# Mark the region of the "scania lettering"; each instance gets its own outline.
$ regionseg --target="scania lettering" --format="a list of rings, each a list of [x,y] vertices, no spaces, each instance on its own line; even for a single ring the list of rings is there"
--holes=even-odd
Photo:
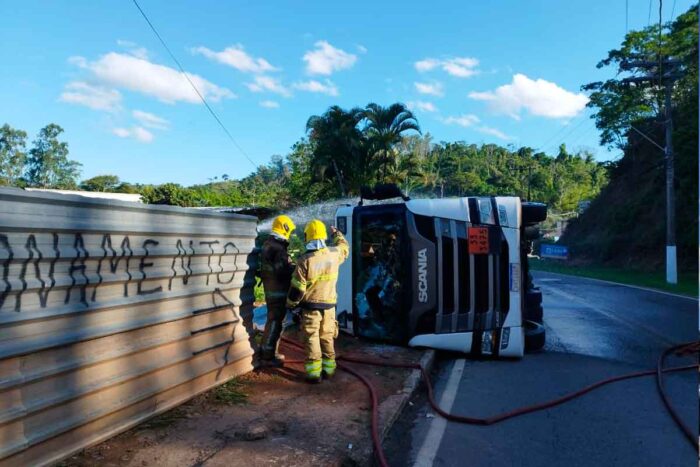
[[[428,298],[427,291],[427,262],[426,249],[421,249],[418,253],[418,298],[421,303],[426,303]]]

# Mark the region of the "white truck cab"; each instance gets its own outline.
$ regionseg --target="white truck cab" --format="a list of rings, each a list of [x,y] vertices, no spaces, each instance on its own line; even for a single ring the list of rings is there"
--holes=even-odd
[[[362,337],[398,344],[504,357],[523,357],[526,345],[526,330],[534,348],[544,345],[543,329],[540,324],[524,320],[525,294],[528,285],[524,228],[542,221],[546,216],[546,205],[522,202],[518,197],[500,197],[496,196],[405,200],[394,203],[340,207],[336,212],[335,225],[346,237],[350,245],[350,258],[339,268],[337,316],[341,330]]]

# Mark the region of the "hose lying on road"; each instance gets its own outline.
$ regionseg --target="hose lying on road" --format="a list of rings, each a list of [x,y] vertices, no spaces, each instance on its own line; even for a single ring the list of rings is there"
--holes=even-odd
[[[673,370],[663,368],[666,357],[671,353],[675,352],[677,356],[697,356],[700,351],[700,342],[693,342],[675,346],[668,349],[663,352],[657,361],[656,378],[657,388],[661,398],[669,413],[686,437],[695,448],[698,449],[698,440],[697,436],[685,423],[670,402],[663,383],[663,373]]]
[[[666,368],[662,367],[668,354],[675,352],[679,355],[697,354],[700,349],[700,342],[693,342],[675,346],[665,351],[658,360],[657,369],[629,373],[604,379],[562,396],[548,401],[518,408],[511,411],[484,418],[471,417],[452,414],[443,410],[435,400],[432,383],[428,373],[420,364],[410,363],[394,363],[363,357],[357,357],[342,355],[337,357],[338,361],[383,367],[420,370],[426,384],[429,402],[434,411],[446,419],[454,422],[478,425],[492,425],[516,417],[554,407],[581,396],[603,386],[616,382],[646,376],[656,375],[659,393],[666,407],[674,420],[682,430],[693,446],[697,451],[698,447],[696,435],[692,431],[682,420],[669,401],[663,385],[663,373],[677,372],[700,369],[698,364]],[[375,455],[381,467],[389,467],[382,448],[378,425],[378,400],[375,388],[367,378],[346,365],[338,364],[338,368],[348,372],[356,377],[368,388],[372,404],[371,432]],[[296,342],[282,337],[283,342],[298,350],[303,350],[303,346]],[[303,361],[287,361],[286,363],[303,363]]]

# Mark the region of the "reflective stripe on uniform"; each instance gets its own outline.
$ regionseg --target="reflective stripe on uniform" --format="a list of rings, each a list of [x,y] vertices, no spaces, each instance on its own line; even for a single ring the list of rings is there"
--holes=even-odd
[[[296,278],[298,277],[293,277],[291,281],[291,285],[302,292],[306,290],[307,286],[307,281],[302,281],[298,279]]]
[[[309,279],[308,282],[311,286],[312,285],[318,282],[326,281],[337,280],[338,276],[337,272],[336,274],[322,274],[316,277]]]
[[[270,292],[265,292],[265,297],[268,298],[286,298],[288,292],[284,291],[272,291]]]
[[[322,368],[327,374],[331,375],[335,372],[337,365],[336,366],[336,361],[333,359],[325,359],[325,357],[322,361]]]
[[[305,370],[308,376],[316,377],[320,376],[322,368],[322,364],[321,360],[314,360],[316,361],[306,362],[305,365]]]

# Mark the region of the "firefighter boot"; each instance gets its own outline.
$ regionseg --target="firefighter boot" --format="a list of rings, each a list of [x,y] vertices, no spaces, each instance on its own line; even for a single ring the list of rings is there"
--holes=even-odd
[[[284,355],[279,353],[279,342],[283,327],[283,314],[280,320],[279,316],[273,316],[273,313],[269,313],[267,322],[266,323],[261,344],[261,355],[260,362],[262,366],[271,367],[281,367],[284,363]]]
[[[336,370],[336,363],[335,359],[331,359],[323,358],[322,361],[322,375],[324,379],[331,379],[334,377]]]
[[[322,364],[321,360],[315,360],[311,361],[307,360],[305,363],[306,378],[306,382],[314,384],[322,382],[321,381]]]

